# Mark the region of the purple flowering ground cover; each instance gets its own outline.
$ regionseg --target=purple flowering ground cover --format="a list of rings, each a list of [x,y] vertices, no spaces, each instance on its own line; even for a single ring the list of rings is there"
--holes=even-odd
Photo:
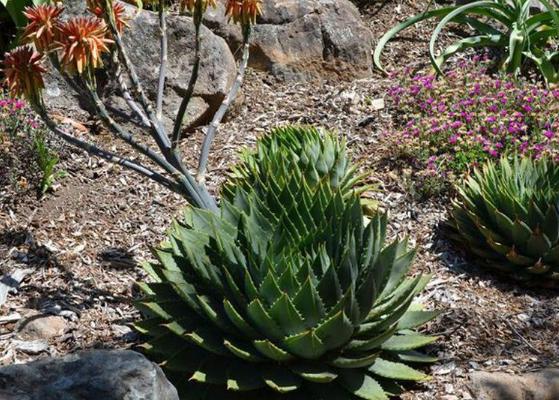
[[[523,78],[491,74],[489,61],[475,56],[472,60],[458,62],[442,79],[426,73],[410,74],[408,70],[400,78],[400,83],[389,90],[388,98],[398,115],[397,129],[385,133],[384,139],[393,145],[397,156],[411,159],[413,164],[419,171],[419,175],[442,178],[449,182],[485,160],[496,158],[506,152],[535,157],[549,156],[559,161],[559,87],[549,88]]]

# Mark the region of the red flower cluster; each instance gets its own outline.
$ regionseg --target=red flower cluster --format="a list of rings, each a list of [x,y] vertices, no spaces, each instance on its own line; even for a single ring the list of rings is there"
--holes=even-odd
[[[261,14],[262,10],[262,0],[228,0],[226,6],[226,15],[235,23],[239,23],[244,26],[256,23],[257,16]]]
[[[63,11],[62,7],[51,5],[42,5],[44,6],[32,7],[26,7],[24,13],[25,16],[29,21],[24,31],[23,36],[24,41],[34,43],[37,50],[41,52],[45,52],[50,50],[57,35],[57,25],[59,22],[59,17]]]
[[[115,2],[113,5],[113,15],[115,22],[116,27],[119,32],[122,33],[126,27],[129,27],[128,22],[129,18],[126,14],[125,6],[121,3]],[[104,0],[87,0],[88,10],[99,18],[105,18],[105,4]]]
[[[112,42],[105,22],[99,17],[104,15],[104,9],[100,0],[88,0],[90,11],[98,16],[84,17],[75,17],[65,21],[60,18],[64,8],[57,5],[40,5],[32,7],[26,7],[25,12],[28,23],[23,32],[23,42],[35,45],[35,51],[30,45],[20,46],[6,54],[4,63],[5,83],[12,96],[24,96],[34,103],[40,99],[40,93],[44,86],[42,74],[46,71],[42,63],[45,55],[55,55],[64,70],[69,73],[83,73],[89,68],[99,68],[102,64],[102,54],[110,51],[109,46]],[[126,22],[123,5],[116,2],[113,8],[117,29],[122,30],[126,26]]]
[[[14,97],[25,96],[30,102],[36,102],[40,96],[40,92],[44,87],[43,75],[46,71],[43,62],[43,56],[29,46],[20,46],[5,55],[4,66],[3,73],[4,71],[7,86],[11,96]]]
[[[60,35],[55,48],[59,53],[60,60],[63,66],[67,71],[80,73],[84,72],[87,66],[97,68],[102,65],[101,54],[109,51],[108,45],[114,41],[107,38],[107,28],[105,24],[101,19],[92,17],[77,17],[59,24],[59,31]]]
[[[182,13],[186,10],[193,14],[196,12],[196,4],[200,1],[201,3],[201,9],[202,13],[206,11],[208,7],[209,6],[213,8],[217,7],[216,0],[180,0],[180,12]]]

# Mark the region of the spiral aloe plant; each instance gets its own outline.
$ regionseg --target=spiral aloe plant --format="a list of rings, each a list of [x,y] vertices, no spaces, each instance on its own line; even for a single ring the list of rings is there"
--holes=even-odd
[[[481,264],[499,270],[511,277],[535,284],[548,285],[558,285],[559,278],[559,166],[555,163],[545,159],[535,161],[528,158],[515,159],[511,162],[506,158],[502,158],[498,164],[489,163],[469,177],[459,191],[458,199],[454,203],[451,224],[453,231],[452,237],[479,258]]]
[[[358,196],[361,180],[348,160],[344,144],[331,135],[309,128],[280,128],[259,141],[256,153],[245,153],[223,189],[220,213],[188,208],[183,222],[174,222],[167,241],[154,252],[158,261],[144,266],[154,282],[139,284],[146,297],[137,304],[147,318],[137,324],[137,330],[152,337],[144,346],[145,350],[179,380],[186,383],[185,397],[196,399],[299,399],[385,399],[401,390],[401,382],[428,380],[427,375],[407,365],[435,361],[415,350],[436,340],[413,330],[438,314],[411,303],[429,280],[429,276],[406,277],[415,251],[408,249],[406,240],[394,242],[385,247],[386,215],[376,214],[369,220],[364,220]]]

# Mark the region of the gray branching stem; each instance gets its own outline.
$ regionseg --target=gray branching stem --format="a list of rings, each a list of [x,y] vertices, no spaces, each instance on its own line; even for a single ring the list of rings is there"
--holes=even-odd
[[[34,104],[33,107],[38,114],[52,132],[57,136],[68,143],[92,155],[99,157],[108,161],[122,166],[134,171],[139,174],[152,180],[175,192],[180,192],[177,184],[155,171],[133,161],[119,156],[101,148],[89,142],[80,139],[68,133],[59,127],[50,117],[43,104]]]
[[[159,0],[159,8],[158,12],[159,16],[160,32],[160,65],[158,87],[156,103],[156,116],[161,121],[162,117],[163,97],[166,75],[166,70],[168,58],[168,43],[167,28],[165,8],[165,0]]]
[[[117,46],[121,60],[128,72],[134,88],[140,99],[140,102],[144,108],[150,120],[152,135],[163,155],[170,163],[182,173],[189,183],[189,190],[198,193],[201,186],[197,184],[184,164],[177,148],[172,148],[170,140],[161,123],[157,118],[151,104],[145,95],[138,77],[124,47],[121,37],[113,20],[109,25]],[[202,199],[204,204],[195,206],[209,209],[214,211],[218,209],[214,199],[204,190],[205,194]]]
[[[197,183],[183,165],[180,171],[176,168],[164,157],[157,153],[148,146],[144,144],[137,142],[131,134],[127,132],[110,116],[103,103],[96,92],[94,85],[86,84],[91,100],[94,105],[99,116],[110,131],[118,138],[129,144],[134,149],[145,156],[158,165],[171,175],[175,183],[175,191],[185,197],[189,203],[197,207],[209,209],[215,211],[217,208],[215,201],[209,194],[204,186]]]
[[[171,142],[160,121],[157,117],[154,110],[143,89],[140,81],[133,65],[128,56],[120,34],[116,26],[113,15],[109,13],[108,24],[116,44],[120,60],[128,72],[134,92],[139,96],[140,103],[146,112],[152,128],[152,135],[163,155],[173,166],[181,171],[188,180],[192,177],[182,160],[176,148],[172,149]],[[217,207],[215,201],[210,195],[204,196],[205,207],[216,211]],[[191,190],[198,190],[199,186],[193,178]]]
[[[150,122],[145,113],[140,107],[134,100],[131,95],[128,87],[124,77],[122,67],[118,59],[118,55],[115,51],[112,54],[113,57],[114,73],[122,95],[129,107],[140,119],[142,126],[148,128],[151,126]]]
[[[107,21],[118,51],[118,55],[121,62],[127,71],[132,84],[132,89],[138,97],[141,105],[144,109],[149,119],[152,128],[154,140],[156,141],[158,146],[165,155],[170,154],[171,143],[162,125],[156,115],[152,105],[146,95],[144,91],[141,83],[133,65],[128,55],[117,27],[112,13],[107,13],[108,16]],[[107,9],[110,9],[110,0],[106,0]]]
[[[128,144],[137,151],[150,159],[176,178],[180,172],[175,168],[160,155],[148,146],[142,143],[137,142],[132,135],[128,132],[110,116],[104,104],[92,86],[87,85],[89,95],[97,113],[105,125],[115,136]]]
[[[204,182],[209,155],[212,143],[218,128],[226,112],[237,95],[242,84],[248,62],[250,46],[249,47],[250,30],[250,26],[245,26],[243,30],[242,58],[240,63],[238,72],[235,80],[229,92],[223,101],[221,105],[207,129],[203,142],[199,161],[197,177],[197,182]]]
[[[176,148],[180,140],[183,121],[186,112],[194,92],[199,73],[199,69],[201,58],[200,52],[201,48],[201,26],[202,18],[196,15],[197,14],[201,14],[202,2],[199,0],[196,3],[196,9],[194,20],[195,30],[195,50],[193,67],[186,92],[181,102],[175,121],[172,137],[172,146]]]
[[[130,79],[133,94],[139,101],[140,107],[133,108],[135,102],[126,85],[125,78],[120,74],[119,82],[124,96],[128,96],[129,104],[149,127],[152,136],[160,152],[157,152],[148,146],[138,141],[112,118],[96,92],[95,74],[92,68],[86,70],[83,74],[69,77],[53,56],[55,66],[62,75],[72,83],[72,87],[85,96],[94,107],[97,113],[108,128],[117,138],[124,141],[140,154],[146,157],[162,169],[165,173],[160,173],[135,161],[130,160],[102,149],[93,144],[77,138],[61,129],[49,116],[44,106],[42,99],[34,104],[36,110],[50,130],[65,141],[87,152],[128,168],[159,183],[184,197],[192,206],[207,209],[213,212],[218,212],[216,200],[209,193],[205,185],[197,182],[194,176],[184,164],[177,149],[171,147],[171,142],[144,91],[132,63],[128,56],[117,28],[113,12],[107,12],[107,22],[116,45],[117,51],[114,64],[127,72]],[[104,0],[108,11],[112,6],[112,0]]]

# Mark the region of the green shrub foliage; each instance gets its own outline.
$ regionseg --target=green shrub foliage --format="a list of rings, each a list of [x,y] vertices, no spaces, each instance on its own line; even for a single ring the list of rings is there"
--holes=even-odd
[[[309,128],[283,128],[258,141],[256,152],[246,152],[223,189],[219,214],[191,207],[186,210],[184,221],[173,224],[167,241],[154,252],[158,262],[144,265],[154,282],[139,284],[146,297],[137,304],[147,317],[136,328],[151,337],[144,349],[187,386],[186,397],[196,399],[261,399],[265,398],[312,399],[384,399],[399,392],[401,381],[421,381],[429,377],[406,364],[435,361],[414,350],[433,342],[436,338],[417,333],[414,329],[438,315],[411,302],[430,277],[420,275],[412,278],[406,276],[415,252],[408,249],[407,241],[397,241],[385,246],[386,216],[377,214],[369,220],[364,219],[359,199],[361,181],[348,161],[345,145],[334,136]]]
[[[497,269],[514,278],[542,285],[556,285],[559,281],[559,168],[557,164],[547,159],[533,160],[528,158],[509,160],[504,157],[497,163],[487,163],[466,180],[462,187],[458,187],[459,197],[453,204],[452,221],[453,237],[458,243],[462,244],[485,265]]]

